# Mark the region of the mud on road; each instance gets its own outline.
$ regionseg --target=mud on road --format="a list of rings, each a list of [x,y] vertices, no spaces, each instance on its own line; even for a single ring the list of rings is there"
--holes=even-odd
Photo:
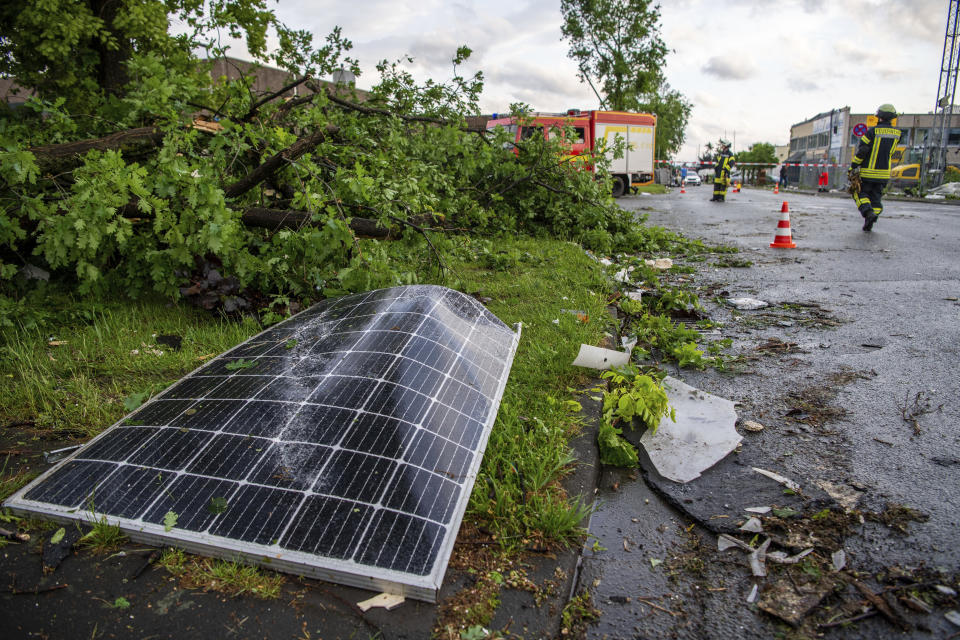
[[[690,194],[626,197],[620,203],[648,216],[649,222],[709,242],[737,246],[741,252],[696,264],[690,279],[719,333],[705,333],[704,341],[730,338],[728,371],[669,371],[693,386],[736,402],[743,441],[737,450],[693,482],[681,485],[660,477],[647,462],[641,478],[605,469],[591,530],[596,542],[585,550],[580,588],[591,590],[603,615],[586,632],[592,638],[834,637],[839,638],[950,637],[960,630],[943,615],[958,608],[960,481],[960,378],[955,371],[960,340],[960,268],[955,249],[960,239],[960,207],[891,202],[872,234],[861,232],[858,213],[845,198],[745,190],[719,205]],[[788,201],[795,249],[770,249],[784,199]],[[740,297],[758,298],[770,304],[762,309],[737,311],[727,300]],[[786,476],[801,485],[796,493],[754,471],[754,466]],[[763,578],[750,568],[750,556],[769,538]],[[718,551],[718,537],[724,533],[750,546],[736,547]],[[739,531],[751,516],[759,519],[762,533]],[[765,514],[747,512],[747,508],[770,508]]]

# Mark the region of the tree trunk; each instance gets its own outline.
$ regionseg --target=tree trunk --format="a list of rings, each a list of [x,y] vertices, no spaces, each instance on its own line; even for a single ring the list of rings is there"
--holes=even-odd
[[[90,0],[90,7],[93,15],[103,20],[105,26],[111,37],[110,41],[106,42],[98,38],[92,44],[93,48],[97,51],[100,58],[97,67],[97,74],[100,87],[109,95],[119,95],[123,86],[127,83],[128,79],[126,64],[133,52],[131,43],[129,39],[114,29],[114,22],[124,3],[119,0]]]

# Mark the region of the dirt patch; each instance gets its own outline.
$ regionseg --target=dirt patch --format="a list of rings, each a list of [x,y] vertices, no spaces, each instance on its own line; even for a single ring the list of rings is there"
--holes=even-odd
[[[465,587],[460,589],[451,597],[439,603],[434,633],[434,637],[446,640],[460,640],[462,632],[476,626],[488,627],[500,603],[501,591],[508,588],[526,591],[533,595],[538,605],[556,589],[556,582],[548,580],[542,585],[537,585],[527,577],[527,568],[519,558],[502,550],[498,543],[474,527],[464,525],[458,536],[448,571],[458,572],[466,583]],[[559,581],[564,576],[556,576]]]
[[[800,389],[785,396],[784,402],[789,408],[784,416],[791,421],[805,423],[814,427],[821,428],[829,422],[841,419],[848,415],[847,409],[837,405],[835,401],[840,389],[858,379],[868,379],[877,374],[869,372],[842,370],[826,375],[825,384],[811,385]]]
[[[862,515],[868,520],[882,524],[904,535],[908,534],[908,526],[910,522],[919,522],[921,523],[929,521],[929,515],[901,504],[897,503],[888,503],[882,512],[866,512]]]
[[[828,329],[838,327],[847,321],[834,315],[832,310],[823,308],[819,304],[811,302],[785,302],[761,311],[741,312],[734,312],[734,318],[741,326],[751,328],[778,327],[791,327],[798,326],[811,329]]]

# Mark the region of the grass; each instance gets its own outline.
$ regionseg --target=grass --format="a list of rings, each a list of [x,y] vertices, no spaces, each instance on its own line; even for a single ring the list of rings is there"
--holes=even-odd
[[[581,343],[598,344],[612,324],[606,311],[607,285],[600,266],[575,245],[559,241],[498,238],[493,257],[491,243],[463,238],[447,250],[454,257],[449,266],[465,290],[487,299],[487,307],[508,325],[523,323],[522,335],[509,380],[469,506],[468,517],[478,521],[508,548],[547,544],[565,545],[581,539],[580,525],[587,508],[567,496],[558,482],[574,465],[568,441],[581,429],[569,389],[587,384],[586,370],[571,367]]]
[[[650,185],[646,185],[635,188],[636,193],[640,193],[661,194],[667,193],[667,186],[660,184],[652,184]]]
[[[108,522],[106,516],[103,516],[99,519],[94,521],[91,529],[81,537],[77,544],[80,547],[88,549],[96,553],[104,553],[118,549],[125,544],[128,540],[127,536],[120,530],[119,526],[113,525]]]
[[[2,466],[0,466],[0,502],[1,502],[24,486],[39,474],[39,471],[27,470],[9,470],[7,469],[11,456],[7,455],[4,459]]]
[[[230,595],[251,595],[264,599],[273,599],[278,598],[285,580],[282,575],[238,562],[206,558],[191,555],[178,548],[166,548],[161,555],[157,563],[179,579],[184,587],[224,593]]]
[[[606,332],[615,333],[608,309],[610,285],[603,268],[575,244],[555,240],[507,237],[492,239],[446,236],[433,238],[445,264],[445,278],[426,266],[436,259],[424,243],[403,240],[387,247],[412,272],[477,296],[507,325],[522,323],[522,337],[469,504],[465,525],[490,533],[507,554],[527,548],[554,548],[583,542],[582,525],[590,507],[566,494],[560,480],[577,465],[569,443],[583,428],[574,393],[592,385],[592,372],[571,366],[581,343],[600,344]],[[0,336],[0,376],[8,380],[9,391],[0,398],[0,423],[31,421],[39,433],[91,437],[125,415],[124,400],[138,394],[154,393],[211,358],[259,331],[255,321],[225,321],[190,308],[159,302],[102,302],[67,322],[43,329],[23,329]],[[237,563],[190,556],[179,550],[166,550],[160,562],[187,586],[235,594],[248,593],[261,597],[275,597],[284,579],[279,575]],[[690,260],[722,252],[656,227],[647,227],[643,258],[670,255]],[[102,519],[85,540],[94,549],[114,548],[122,534]],[[634,280],[655,282],[664,275],[639,261]],[[155,335],[182,336],[182,348],[178,352],[158,344]],[[67,298],[51,299],[51,305],[81,305]],[[27,481],[9,478],[11,486]]]
[[[240,323],[214,319],[210,315],[184,306],[170,305],[165,301],[129,303],[103,301],[97,309],[67,324],[30,330],[8,331],[0,335],[0,378],[4,383],[4,393],[0,395],[0,424],[31,423],[36,434],[86,438],[95,435],[125,414],[123,399],[138,393],[154,394],[203,362],[260,330],[255,322],[248,320]],[[175,335],[183,338],[180,351],[156,343],[156,335]],[[51,306],[81,304],[66,296],[52,297],[45,304]]]

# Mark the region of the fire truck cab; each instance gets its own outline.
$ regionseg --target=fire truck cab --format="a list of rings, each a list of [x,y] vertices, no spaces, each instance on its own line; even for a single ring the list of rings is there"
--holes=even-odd
[[[655,114],[606,111],[587,111],[571,110],[563,114],[533,113],[529,124],[519,125],[515,117],[494,118],[487,123],[487,128],[492,129],[499,126],[514,134],[514,144],[535,136],[560,136],[565,138],[566,157],[575,162],[577,156],[596,149],[602,142],[606,144],[608,157],[611,161],[612,193],[613,197],[620,197],[632,186],[639,186],[652,183],[654,178],[654,162],[656,119]],[[614,159],[612,150],[618,137],[627,145],[623,157]],[[564,127],[572,127],[572,139],[566,140],[569,133]],[[588,170],[593,171],[593,165],[583,164]]]

